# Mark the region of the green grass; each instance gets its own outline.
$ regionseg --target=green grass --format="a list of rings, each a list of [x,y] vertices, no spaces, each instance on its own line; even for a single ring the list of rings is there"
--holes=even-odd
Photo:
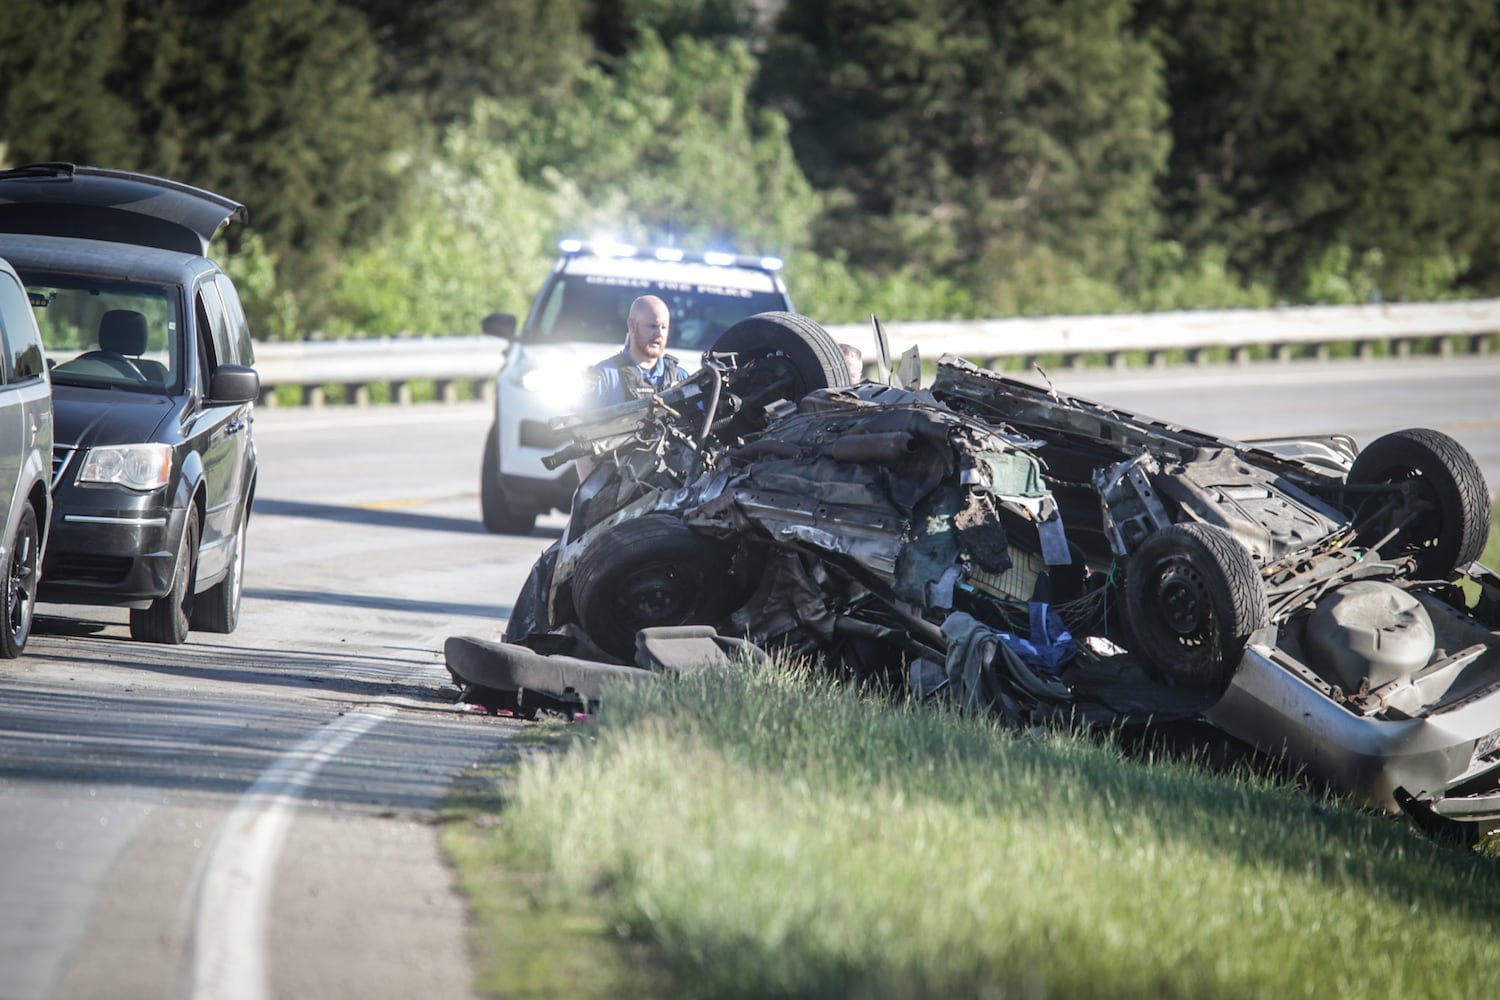
[[[1486,566],[1500,572],[1500,530],[1493,526],[1500,525],[1500,501],[1497,501],[1492,508],[1492,528],[1487,545],[1479,560]],[[1499,489],[1500,484],[1496,484]]]
[[[1047,995],[1072,997],[1488,996],[1500,953],[1500,858],[1428,842],[1407,822],[1308,794],[1281,780],[1244,771],[1228,776],[1180,759],[1138,759],[1109,743],[1058,733],[1019,735],[986,718],[888,704],[784,666],[772,672],[655,681],[615,690],[596,724],[547,729],[550,749],[520,751],[485,783],[468,785],[444,836],[472,901],[481,990],[504,996],[866,997]]]

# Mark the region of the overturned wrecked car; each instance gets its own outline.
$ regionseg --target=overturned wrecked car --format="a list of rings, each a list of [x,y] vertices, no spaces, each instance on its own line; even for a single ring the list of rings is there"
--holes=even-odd
[[[850,385],[838,347],[815,322],[777,312],[736,323],[712,346],[696,376],[659,396],[557,421],[573,443],[550,460],[592,456],[598,465],[578,491],[564,536],[537,561],[501,642],[458,636],[447,642],[448,667],[467,698],[520,713],[582,709],[610,683],[653,671],[719,666],[772,649],[819,657],[841,675],[998,712],[1020,726],[1054,722],[1116,726],[1192,719],[1378,807],[1405,809],[1429,830],[1468,839],[1500,826],[1500,577],[1476,562],[1490,534],[1490,496],[1475,460],[1450,436],[1422,428],[1389,434],[1360,449],[1345,436],[1236,442],[1068,396],[945,356],[930,388],[919,388],[913,362],[897,377]]]

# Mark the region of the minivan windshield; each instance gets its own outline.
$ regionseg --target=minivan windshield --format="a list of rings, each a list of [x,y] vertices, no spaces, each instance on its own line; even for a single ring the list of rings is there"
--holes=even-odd
[[[176,297],[162,286],[106,282],[96,279],[31,273],[23,274],[52,369],[53,384],[105,387],[157,393],[175,392],[181,380],[180,320]]]
[[[672,281],[593,274],[559,274],[537,306],[522,337],[525,342],[541,343],[573,341],[606,344],[623,344],[630,305],[640,295],[658,295],[670,310],[670,350],[702,352],[731,324],[756,313],[789,309],[786,299],[766,281],[765,291],[703,281]]]

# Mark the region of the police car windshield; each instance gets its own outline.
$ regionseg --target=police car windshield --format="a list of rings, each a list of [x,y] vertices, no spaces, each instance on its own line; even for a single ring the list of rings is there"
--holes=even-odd
[[[536,309],[521,339],[531,343],[585,342],[616,345],[623,341],[630,305],[639,295],[657,295],[668,305],[671,319],[669,349],[686,353],[703,351],[731,324],[756,313],[790,309],[790,305],[767,277],[764,290],[707,281],[668,281],[589,274],[559,274]]]

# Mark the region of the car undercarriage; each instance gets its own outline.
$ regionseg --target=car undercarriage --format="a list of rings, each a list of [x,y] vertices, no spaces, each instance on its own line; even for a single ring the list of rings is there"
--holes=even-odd
[[[918,699],[945,699],[999,714],[1016,725],[1151,726],[1192,719],[1371,806],[1409,811],[1428,829],[1467,840],[1500,825],[1500,578],[1476,561],[1490,533],[1490,496],[1476,462],[1452,437],[1421,428],[1389,434],[1360,450],[1347,436],[1238,442],[1174,426],[945,358],[928,389],[911,376],[850,385],[836,346],[815,323],[793,314],[761,314],[730,328],[692,379],[654,398],[557,421],[572,443],[552,459],[594,458],[596,471],[579,486],[565,535],[537,562],[500,641],[450,638],[448,667],[467,698],[510,711],[573,710],[598,700],[609,683],[692,666],[709,646],[816,658],[836,674]],[[727,654],[705,658],[725,670]]]

